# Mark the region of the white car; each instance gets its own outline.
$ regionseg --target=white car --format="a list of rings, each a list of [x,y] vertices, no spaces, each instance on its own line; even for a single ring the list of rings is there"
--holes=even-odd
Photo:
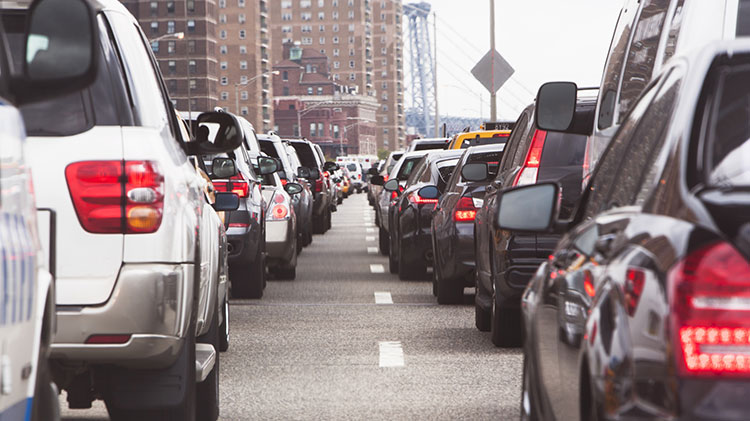
[[[136,20],[120,2],[113,0],[81,1],[49,2],[60,6],[47,41],[34,44],[35,54],[23,54],[26,10],[3,9],[10,49],[16,60],[28,59],[36,74],[57,77],[65,72],[65,65],[75,69],[88,63],[90,84],[63,95],[21,107],[28,133],[27,156],[33,175],[39,207],[55,211],[57,246],[50,257],[56,261],[57,332],[50,351],[55,383],[66,391],[70,408],[89,408],[94,399],[103,398],[112,419],[216,420],[218,416],[218,355],[220,318],[218,260],[210,257],[219,246],[217,233],[201,231],[211,227],[200,178],[188,156],[232,150],[242,143],[240,121],[226,113],[207,113],[198,118],[199,124],[220,125],[214,144],[198,129],[194,142],[182,137],[178,119],[148,42]],[[239,201],[235,194],[217,195],[217,209],[236,209]],[[59,48],[54,36],[62,37],[59,43],[80,43]],[[34,33],[38,41],[46,36]]]

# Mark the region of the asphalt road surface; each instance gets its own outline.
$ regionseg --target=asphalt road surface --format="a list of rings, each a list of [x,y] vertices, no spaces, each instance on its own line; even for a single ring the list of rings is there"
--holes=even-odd
[[[428,282],[404,282],[388,272],[387,258],[377,253],[377,229],[374,225],[374,213],[364,194],[350,196],[333,216],[333,228],[323,236],[314,236],[314,242],[300,254],[296,281],[270,281],[261,300],[232,300],[230,321],[231,337],[229,351],[221,354],[221,420],[387,419],[392,420],[518,419],[523,354],[519,349],[497,349],[491,344],[489,336],[475,329],[472,295],[466,294],[464,306],[438,306]],[[103,405],[99,400],[91,410],[63,410],[64,419],[108,419]],[[67,407],[61,395],[61,406]]]

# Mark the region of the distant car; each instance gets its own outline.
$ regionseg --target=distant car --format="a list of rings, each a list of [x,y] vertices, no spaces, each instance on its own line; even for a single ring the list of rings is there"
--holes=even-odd
[[[350,161],[341,163],[338,165],[345,166],[348,171],[351,182],[353,187],[357,193],[361,193],[364,188],[366,184],[365,182],[364,171],[361,164],[358,162]]]
[[[494,144],[504,144],[508,139],[511,133],[511,130],[488,130],[484,131],[475,131],[456,134],[445,149],[464,149],[475,146]]]
[[[403,151],[393,151],[389,155],[378,168],[372,168],[367,171],[368,175],[368,201],[374,208],[378,206],[378,202],[382,191],[382,185],[375,185],[370,182],[372,175],[379,175],[383,177],[386,182],[388,177],[388,176],[393,168],[404,153]],[[378,227],[379,225],[379,220],[376,213],[376,218],[375,222]]]
[[[497,346],[516,346],[520,340],[519,318],[521,293],[539,265],[548,258],[560,237],[554,234],[531,234],[497,229],[492,222],[492,216],[498,210],[497,190],[509,187],[546,182],[555,182],[561,185],[561,215],[568,218],[581,195],[584,159],[588,137],[581,135],[542,131],[536,128],[533,103],[522,112],[508,141],[497,177],[487,187],[483,206],[475,218],[475,247],[477,286],[475,298],[476,326],[483,331],[491,331],[492,342]],[[578,99],[578,107],[581,114],[592,113],[595,105],[595,96]]]
[[[438,203],[432,219],[433,277],[434,291],[440,304],[456,304],[462,302],[464,287],[475,287],[474,222],[477,211],[482,208],[486,187],[497,174],[505,144],[492,144],[484,146],[476,146],[469,148],[459,161]]]
[[[445,149],[450,141],[450,138],[430,138],[426,139],[417,139],[413,140],[407,149],[406,152],[420,151],[436,149]]]
[[[389,234],[390,238],[389,253],[389,268],[396,267],[400,280],[421,279],[426,275],[426,270],[432,263],[431,219],[439,197],[445,190],[448,181],[463,151],[455,150],[453,151],[432,151],[426,154],[414,167],[410,174],[403,191],[389,209]],[[401,187],[396,179],[391,179],[383,186],[386,191],[397,192]],[[428,186],[429,194],[425,194],[422,189]]]
[[[688,56],[675,56],[646,88],[603,154],[576,211],[567,218],[557,216],[559,184],[543,183],[502,192],[496,222],[501,229],[533,232],[568,231],[549,258],[540,266],[522,296],[524,343],[522,419],[607,419],[744,420],[750,411],[747,389],[750,378],[747,349],[750,330],[748,295],[750,291],[750,248],[748,240],[750,165],[748,158],[750,124],[747,115],[750,103],[750,40],[714,42]],[[531,219],[525,203],[537,210]]]
[[[297,244],[298,219],[293,207],[291,196],[299,194],[304,188],[299,184],[292,182],[282,183],[277,172],[263,177],[262,187],[264,199],[267,204],[266,215],[266,228],[265,237],[267,256],[267,266],[270,272],[279,279],[287,279],[292,280],[296,278],[297,256],[300,249]]]
[[[325,162],[313,143],[305,140],[289,140],[288,143],[294,147],[303,166],[305,167],[304,174],[300,174],[301,178],[304,178],[310,182],[314,195],[313,222],[313,232],[319,234],[323,234],[330,228],[333,197],[328,181],[324,174],[324,166]]]

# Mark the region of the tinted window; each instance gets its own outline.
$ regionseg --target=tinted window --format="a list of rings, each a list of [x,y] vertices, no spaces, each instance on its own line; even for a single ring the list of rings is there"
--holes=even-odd
[[[414,151],[430,150],[437,149],[443,149],[445,145],[445,143],[441,142],[431,143],[433,142],[428,143],[426,142],[424,143],[418,143],[415,148]]]
[[[542,168],[554,166],[560,167],[569,166],[582,166],[585,153],[587,137],[582,135],[569,134],[553,132],[547,132],[543,149],[540,166]]]
[[[357,171],[357,165],[352,163],[351,163],[346,166],[349,171]]]
[[[723,75],[719,83],[719,93],[714,105],[708,136],[708,144],[705,155],[709,184],[718,186],[741,185],[745,186],[750,185],[750,93],[747,89],[750,85],[750,71],[745,68],[738,70],[727,70]]]
[[[393,154],[391,159],[389,160],[387,168],[387,174],[390,174],[393,169],[398,161],[399,160],[400,160],[403,155],[404,154]]]
[[[458,163],[458,159],[450,159],[452,160],[441,161],[436,164],[437,168],[437,175],[436,184],[439,190],[439,191],[443,192],[445,189],[448,181],[453,173],[453,171]]]
[[[402,164],[397,175],[397,180],[407,180],[412,171],[417,163],[421,160],[421,157],[415,157],[411,158],[407,158]]]
[[[750,0],[740,0],[739,2],[737,19],[736,30],[736,36],[750,36]]]
[[[476,153],[469,156],[467,163],[475,163],[480,162],[487,163],[490,176],[494,176],[497,175],[499,164],[502,160],[503,152],[501,151],[494,151],[492,152]]]
[[[262,140],[260,140],[260,143],[261,151],[265,153],[269,156],[276,158],[279,158],[279,156],[274,145],[272,141]]]
[[[628,54],[627,62],[624,71],[622,87],[620,95],[620,105],[618,123],[625,116],[652,78],[658,48],[670,0],[653,0],[644,6],[638,20]]]
[[[294,147],[303,166],[313,169],[317,169],[318,167],[317,161],[309,144],[301,142],[291,142],[291,145]]]
[[[525,110],[519,119],[506,144],[506,152],[503,160],[501,164],[503,165],[502,170],[506,169],[512,166],[514,161],[514,157],[521,143],[521,140],[526,133],[529,122],[528,112]]]

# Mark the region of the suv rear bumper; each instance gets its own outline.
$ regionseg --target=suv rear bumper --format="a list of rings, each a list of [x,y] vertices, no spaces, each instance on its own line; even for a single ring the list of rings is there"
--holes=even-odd
[[[190,323],[190,308],[193,301],[194,264],[126,264],[121,268],[116,285],[109,299],[105,304],[97,306],[57,306],[58,328],[51,351],[51,358],[65,361],[110,364],[132,368],[162,368],[174,363]],[[86,340],[93,335],[131,335],[126,342],[119,344],[87,344]]]

